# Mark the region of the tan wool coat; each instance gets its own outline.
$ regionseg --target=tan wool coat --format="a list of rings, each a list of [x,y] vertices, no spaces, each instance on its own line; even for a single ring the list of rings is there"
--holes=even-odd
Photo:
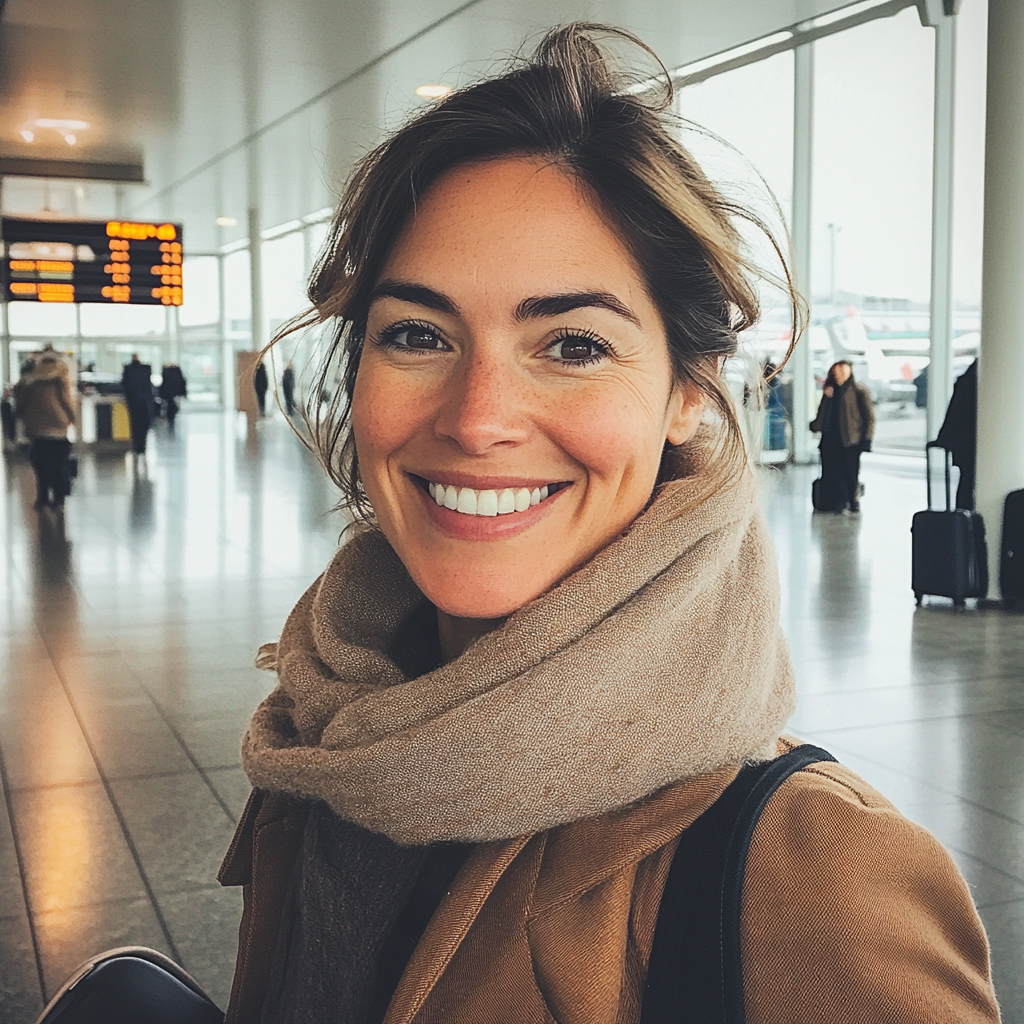
[[[789,778],[771,799],[755,831],[747,867],[741,921],[748,1024],[976,1024],[999,1021],[984,932],[961,875],[936,839],[907,819],[852,772],[836,763],[817,763]],[[428,927],[398,986],[385,1024],[636,1024],[661,895],[680,833],[717,799],[738,771],[724,768],[663,789],[632,805],[525,837],[480,844],[474,849]],[[302,835],[307,805],[290,798],[255,792],[221,871],[221,883],[245,885],[245,906],[228,1023],[259,1021],[287,882]]]
[[[75,408],[71,391],[69,371],[65,363],[59,359],[41,359],[33,370],[14,386],[16,415],[22,420],[25,434],[30,439],[41,437],[66,437],[67,430],[75,421]]]

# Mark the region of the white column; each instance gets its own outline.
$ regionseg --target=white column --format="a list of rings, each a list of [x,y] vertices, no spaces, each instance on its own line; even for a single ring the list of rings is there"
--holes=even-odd
[[[1024,60],[1024,4],[1019,0],[989,0],[982,309],[978,409],[978,510],[984,515],[988,532],[992,591],[997,585],[1003,500],[1009,491],[1024,487],[1024,280],[1024,189],[1020,180],[1024,163]]]
[[[0,345],[2,349],[0,353],[0,391],[4,388],[14,376],[10,366],[10,345],[11,339],[9,325],[9,307],[6,299],[0,299]]]
[[[225,255],[220,253],[217,257],[218,277],[218,317],[221,351],[221,402],[225,411],[233,411],[235,403],[235,366],[234,347],[230,338],[230,326],[226,304]]]
[[[930,325],[927,420],[927,436],[930,441],[936,437],[941,426],[952,390],[953,379],[952,364],[952,282],[955,104],[956,17],[938,11],[934,20],[935,40],[934,104]]]
[[[791,231],[793,255],[793,273],[797,287],[810,307],[811,291],[811,238],[814,95],[814,43],[808,43],[794,49],[794,115]],[[813,439],[807,427],[811,419],[814,394],[813,370],[808,330],[794,352],[792,359],[793,375],[792,405],[793,425],[793,457],[796,464],[811,462]]]
[[[165,332],[167,343],[166,363],[180,363],[180,331],[179,306],[166,306],[165,311]]]
[[[0,392],[16,375],[10,365],[11,360],[10,343],[9,306],[6,300],[6,295],[0,295],[0,345],[2,349],[0,353]],[[4,202],[3,189],[4,179],[0,175],[0,216],[4,210]]]
[[[266,343],[263,303],[262,245],[259,207],[251,206],[248,211],[248,228],[250,263],[250,280],[251,302],[250,310],[251,326],[251,350],[260,351]]]

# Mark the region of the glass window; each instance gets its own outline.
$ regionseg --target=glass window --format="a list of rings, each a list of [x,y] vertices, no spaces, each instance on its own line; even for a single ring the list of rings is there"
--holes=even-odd
[[[308,241],[311,264],[315,262],[326,241],[330,226],[329,222],[324,221],[309,225],[306,229],[308,236]]]
[[[794,56],[789,51],[681,89],[677,110],[693,127],[684,126],[682,140],[713,181],[730,196],[754,210],[765,220],[778,240],[785,245],[792,198]],[[785,371],[765,402],[760,401],[751,385],[769,364],[778,365],[785,356],[792,336],[790,303],[785,293],[767,282],[761,287],[762,321],[741,339],[740,352],[727,371],[748,440],[764,461],[785,460],[792,441],[786,415],[791,384],[791,371]],[[756,261],[773,275],[782,269],[764,234],[740,224]]]
[[[262,252],[263,296],[264,310],[268,329],[267,338],[271,337],[281,325],[308,306],[305,290],[304,243],[302,231],[298,230],[263,243]]]
[[[88,303],[81,305],[81,323],[82,335],[88,337],[135,337],[161,335],[165,334],[167,316],[165,307],[153,305],[108,304]]]
[[[812,325],[827,335],[829,347],[815,373],[821,378],[831,360],[850,359],[857,379],[870,388],[879,414],[874,448],[923,450],[926,428],[924,372],[928,364],[929,329],[934,32],[922,27],[913,7],[893,17],[874,21],[821,40],[816,44],[815,85]]]
[[[228,321],[228,331],[230,336],[235,337],[242,335],[248,336],[250,332],[251,300],[250,287],[250,263],[248,249],[242,249],[224,256],[224,290],[225,314]]]
[[[73,337],[76,333],[76,321],[75,306],[70,303],[42,303],[34,302],[12,302],[8,304],[9,316],[9,328],[11,336],[40,337]]]
[[[218,323],[220,314],[219,301],[218,258],[213,256],[201,256],[199,257],[186,257],[183,262],[183,303],[179,311],[179,321],[182,326],[198,326]]]
[[[987,5],[983,3],[968,3],[961,6],[957,29],[956,108],[953,268],[952,281],[954,303],[953,326],[953,376],[959,376],[977,355],[980,343],[981,275],[982,268],[987,32]]]

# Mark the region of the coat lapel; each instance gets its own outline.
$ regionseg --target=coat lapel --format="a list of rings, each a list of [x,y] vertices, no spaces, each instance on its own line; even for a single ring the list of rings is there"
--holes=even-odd
[[[451,890],[434,915],[405,970],[385,1017],[384,1024],[409,1024],[420,1010],[478,916],[487,899],[508,867],[531,840],[531,835],[514,839],[480,845],[472,852],[456,878]]]

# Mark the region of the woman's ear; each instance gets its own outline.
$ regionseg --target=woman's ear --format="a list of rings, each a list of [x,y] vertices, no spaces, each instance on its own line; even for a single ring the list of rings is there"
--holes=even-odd
[[[703,393],[698,388],[676,384],[670,397],[666,438],[671,445],[676,446],[684,443],[692,437],[698,427],[704,412],[706,401]]]

